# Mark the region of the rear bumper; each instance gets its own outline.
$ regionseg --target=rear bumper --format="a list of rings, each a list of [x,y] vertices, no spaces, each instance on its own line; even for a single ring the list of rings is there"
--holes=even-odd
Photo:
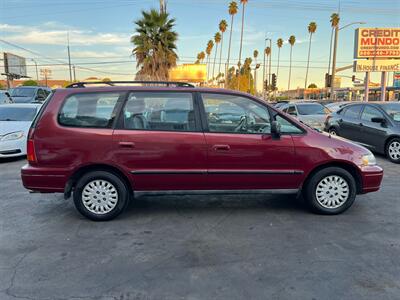
[[[362,191],[361,193],[363,194],[371,192],[378,191],[380,188],[383,177],[383,170],[381,167],[377,166],[369,166],[365,167],[361,167],[362,182]]]
[[[60,170],[52,168],[40,168],[32,166],[27,164],[21,168],[21,177],[23,185],[25,188],[33,191],[46,193],[59,192],[64,192],[64,188],[66,184],[68,177],[65,173],[64,169]]]

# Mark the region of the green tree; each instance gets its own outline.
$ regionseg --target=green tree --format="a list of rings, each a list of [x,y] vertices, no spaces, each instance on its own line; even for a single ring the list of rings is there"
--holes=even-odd
[[[228,25],[226,20],[221,20],[221,22],[219,24],[219,29],[221,33],[221,41],[220,52],[219,63],[218,74],[220,77],[221,71],[222,58],[223,44],[223,40],[224,34],[227,29]]]
[[[276,75],[278,81],[279,79],[278,75],[279,75],[280,59],[280,52],[284,42],[282,38],[278,38],[277,42],[278,52],[277,69],[277,71]]]
[[[250,57],[245,59],[243,64],[238,71],[235,67],[231,67],[228,71],[227,78],[227,88],[232,89],[236,89],[240,91],[249,93],[254,94],[255,92],[254,85],[254,81],[253,77],[251,73],[251,66],[252,60]]]
[[[25,86],[38,86],[38,82],[34,80],[27,80],[23,82],[22,85]]]
[[[207,57],[207,79],[209,79],[210,69],[210,57],[212,50],[214,46],[214,44],[213,40],[209,40],[207,44],[206,50],[205,50]]]
[[[309,86],[308,84],[308,88],[313,89],[317,88],[317,85],[313,83],[312,82]]]
[[[291,35],[288,41],[291,47],[290,50],[290,59],[289,70],[288,87],[288,91],[290,90],[291,78],[292,61],[292,53],[293,47],[296,41],[296,39],[294,35]]]
[[[131,41],[134,45],[133,54],[136,57],[138,70],[137,76],[142,79],[157,80],[168,80],[170,69],[175,66],[178,58],[176,51],[176,45],[178,34],[173,29],[175,25],[175,19],[170,19],[168,13],[161,13],[154,9],[153,9],[148,12],[142,10],[142,18],[136,21],[136,33],[132,36]]]
[[[222,37],[221,38],[221,34],[222,33],[218,32],[214,35],[214,41],[216,46],[214,60],[213,67],[212,76],[214,79],[214,74],[216,61],[218,49],[218,46],[221,41]]]
[[[310,38],[309,39],[309,43],[308,56],[306,72],[305,81],[305,89],[307,86],[308,75],[309,69],[310,57],[311,49],[312,35],[316,32],[317,28],[317,24],[315,22],[311,22],[308,26],[308,30]]]
[[[228,49],[227,66],[228,70],[230,67],[230,53],[231,49],[232,33],[233,29],[234,15],[237,14],[238,10],[238,7],[237,2],[233,1],[229,3],[228,11],[231,16],[230,36],[229,41]]]
[[[329,56],[328,73],[329,74],[331,70],[330,71],[331,66],[332,50],[333,36],[335,28],[339,25],[340,18],[338,13],[333,13],[330,18],[331,28],[330,48]]]
[[[240,1],[242,5],[242,14],[241,35],[240,40],[239,57],[239,63],[241,63],[242,47],[243,37],[244,25],[245,7],[248,2],[248,0],[240,0]]]

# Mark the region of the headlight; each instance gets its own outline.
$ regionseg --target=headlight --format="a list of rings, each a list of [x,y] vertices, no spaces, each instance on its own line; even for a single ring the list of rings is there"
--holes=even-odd
[[[367,154],[362,156],[362,165],[365,166],[371,166],[376,165],[376,160],[375,156],[371,153]]]
[[[25,136],[23,131],[16,131],[18,132],[13,132],[5,135],[0,139],[3,141],[15,140],[20,139]]]

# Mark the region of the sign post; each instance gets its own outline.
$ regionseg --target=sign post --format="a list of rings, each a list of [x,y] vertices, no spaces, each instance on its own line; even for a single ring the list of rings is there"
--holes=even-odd
[[[364,93],[364,101],[367,102],[368,102],[369,94],[369,89],[370,73],[368,72],[365,73],[364,86],[365,84]]]

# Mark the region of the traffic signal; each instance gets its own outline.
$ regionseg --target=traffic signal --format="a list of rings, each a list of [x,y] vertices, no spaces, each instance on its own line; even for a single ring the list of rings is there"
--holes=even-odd
[[[325,75],[325,87],[327,88],[331,87],[332,81],[332,75],[331,75],[327,73]]]
[[[267,91],[268,89],[268,80],[265,80],[264,83],[264,90]]]
[[[273,73],[272,76],[272,90],[276,90],[277,84],[277,77],[275,73]]]

